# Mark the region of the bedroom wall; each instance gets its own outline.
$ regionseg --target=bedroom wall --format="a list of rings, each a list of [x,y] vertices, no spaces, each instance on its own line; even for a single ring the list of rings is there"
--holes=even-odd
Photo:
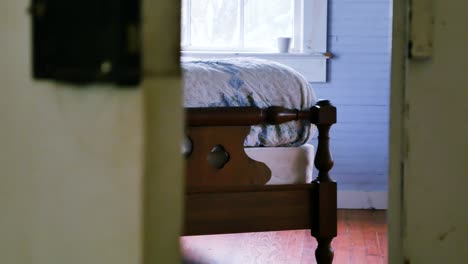
[[[328,83],[312,83],[320,98],[329,98],[338,108],[338,123],[331,129],[332,148],[335,165],[331,175],[338,181],[340,191],[363,191],[380,193],[377,203],[382,203],[386,196],[388,169],[388,140],[389,118],[390,72],[391,28],[391,0],[329,0],[329,18],[328,41],[329,49],[336,57],[330,60],[328,66]],[[368,207],[379,207],[370,203]],[[317,143],[314,138],[312,142]]]

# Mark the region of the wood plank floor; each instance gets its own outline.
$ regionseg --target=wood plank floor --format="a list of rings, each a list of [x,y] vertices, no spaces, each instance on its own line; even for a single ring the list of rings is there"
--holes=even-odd
[[[181,246],[186,263],[209,264],[307,264],[315,263],[314,254],[316,243],[309,230],[296,230],[290,231],[251,233],[181,237]],[[338,237],[334,239],[333,246],[335,253],[334,263],[341,264],[385,264],[387,259],[387,234],[386,211],[354,210],[338,210]]]

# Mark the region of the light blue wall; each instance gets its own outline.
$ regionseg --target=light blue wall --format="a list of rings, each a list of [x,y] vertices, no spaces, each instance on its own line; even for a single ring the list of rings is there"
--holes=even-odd
[[[329,99],[338,107],[338,123],[332,127],[331,136],[331,147],[336,165],[331,172],[332,177],[338,181],[340,190],[386,190],[388,173],[388,150],[390,71],[391,33],[391,0],[329,0],[329,18],[328,41],[329,49],[336,57],[329,61],[328,76],[328,83],[312,83],[319,97]],[[311,142],[316,143],[316,137]]]

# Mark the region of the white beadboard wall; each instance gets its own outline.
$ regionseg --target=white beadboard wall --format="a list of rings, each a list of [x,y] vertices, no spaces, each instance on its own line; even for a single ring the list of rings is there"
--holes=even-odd
[[[391,17],[391,0],[329,0],[328,48],[336,57],[330,60],[328,66],[328,83],[312,83],[319,97],[330,99],[338,108],[338,123],[332,127],[331,136],[331,147],[336,165],[331,172],[332,177],[338,181],[340,190],[339,201],[340,207],[364,207],[385,208],[388,171],[389,103],[390,87]],[[355,194],[360,194],[359,198],[354,201],[348,199]],[[316,145],[316,137],[310,141]],[[356,200],[366,201],[364,204]]]

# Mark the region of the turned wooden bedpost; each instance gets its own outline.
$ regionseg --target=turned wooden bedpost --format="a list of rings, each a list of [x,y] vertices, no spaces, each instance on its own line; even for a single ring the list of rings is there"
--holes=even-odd
[[[260,124],[279,124],[290,121],[307,119],[318,127],[318,145],[314,163],[319,172],[317,178],[313,180],[309,189],[307,189],[305,197],[310,194],[311,198],[299,215],[304,214],[311,210],[309,218],[299,225],[292,225],[296,227],[311,227],[311,234],[318,240],[318,246],[315,253],[317,264],[331,264],[333,260],[333,250],[330,243],[337,234],[337,184],[329,177],[329,172],[333,166],[333,162],[329,147],[329,131],[331,126],[336,123],[336,109],[328,100],[322,100],[308,110],[287,109],[283,107],[272,106],[264,109],[253,107],[196,108],[188,108],[187,123],[191,130],[217,129],[217,127],[231,127],[230,130],[216,133],[208,132],[199,133],[201,139],[212,140],[216,135],[232,141],[233,136],[227,136],[234,127],[238,126],[242,128],[247,127],[245,131],[237,134],[248,133],[248,126]],[[257,177],[236,173],[221,175],[222,171],[219,170],[219,177],[203,180],[207,174],[199,170],[206,157],[202,153],[210,153],[212,147],[218,144],[230,149],[226,143],[220,144],[217,139],[207,145],[207,149],[202,151],[200,161],[194,162],[187,170],[193,178],[187,180],[189,188],[193,188],[202,185],[206,187],[214,184],[216,188],[223,186],[231,187],[248,186],[258,190],[264,188],[272,191],[273,187],[265,187],[266,178],[261,182],[253,182],[252,179],[259,179],[259,173],[254,173]],[[272,229],[258,228],[251,229],[250,224],[234,231],[251,231],[284,230],[285,226],[277,227]],[[243,165],[235,165],[236,169],[254,163],[246,158]],[[243,137],[236,144],[242,148]],[[253,172],[252,168],[245,171]],[[280,222],[285,221],[282,216]],[[190,155],[196,155],[195,151]],[[194,135],[192,130],[192,140]]]
[[[318,246],[315,252],[317,263],[322,264],[331,264],[333,260],[334,254],[331,244],[332,240],[337,234],[337,183],[330,178],[329,173],[334,164],[329,147],[329,132],[330,128],[336,121],[336,109],[327,99],[319,102],[311,109],[314,113],[312,122],[318,127],[318,145],[314,164],[318,171],[318,176],[312,183],[317,190],[314,194],[313,201],[312,224],[311,232],[318,242]]]

